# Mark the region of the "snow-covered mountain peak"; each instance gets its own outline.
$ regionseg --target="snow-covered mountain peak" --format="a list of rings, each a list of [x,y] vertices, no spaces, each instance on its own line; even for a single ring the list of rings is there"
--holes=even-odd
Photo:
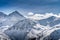
[[[19,16],[23,17],[24,16],[17,11],[15,11],[11,13],[7,16]]]

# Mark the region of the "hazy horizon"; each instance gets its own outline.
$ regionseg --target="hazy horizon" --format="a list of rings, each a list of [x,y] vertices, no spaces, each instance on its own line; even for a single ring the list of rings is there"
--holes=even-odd
[[[5,12],[3,13],[8,14],[16,10],[17,10],[21,13],[25,15],[26,14],[30,12],[43,14],[48,13],[52,13],[56,14],[60,13],[60,0],[0,0],[0,12]]]

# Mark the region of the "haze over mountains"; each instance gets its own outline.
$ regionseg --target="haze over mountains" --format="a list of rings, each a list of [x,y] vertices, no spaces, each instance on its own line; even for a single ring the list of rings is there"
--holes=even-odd
[[[40,16],[35,17],[36,15],[34,16],[34,15],[31,16],[32,15],[25,17],[17,11],[15,11],[9,14],[9,15],[7,15],[2,12],[0,12],[0,31],[4,32],[4,33],[10,37],[11,40],[30,40],[31,39],[32,40],[32,39],[35,39],[35,40],[48,40],[48,39],[51,40],[51,39],[48,38],[48,35],[50,38],[51,34],[53,34],[54,33],[55,34],[55,30],[59,31],[60,28],[60,17],[55,16],[53,15],[46,18],[47,17],[43,18],[43,15],[40,15]],[[43,19],[37,19],[37,17],[39,18],[43,18]],[[55,39],[60,39],[60,37],[57,35],[59,37]],[[33,18],[36,18],[36,19],[33,19]],[[52,40],[54,40],[53,37]],[[12,35],[12,34],[14,34]],[[47,38],[45,39],[45,38]],[[28,17],[28,18],[27,17]],[[32,17],[32,18],[31,18]],[[37,19],[37,20],[36,19]],[[56,33],[57,34],[57,33]],[[54,36],[54,35],[53,35]],[[54,37],[55,38],[55,37]]]

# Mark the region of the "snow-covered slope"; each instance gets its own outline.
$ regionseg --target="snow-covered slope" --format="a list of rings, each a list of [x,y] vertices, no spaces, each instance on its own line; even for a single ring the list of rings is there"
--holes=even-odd
[[[0,27],[2,24],[2,22],[6,20],[7,15],[2,12],[0,12]]]
[[[25,20],[21,20],[13,26],[7,29],[4,33],[11,37],[11,39],[16,40],[28,40],[25,38],[30,31],[30,30],[34,28],[34,25],[36,25],[36,22],[28,19],[23,19]],[[12,36],[12,34],[13,34],[13,35]]]
[[[2,31],[3,32],[9,28],[11,27],[7,25],[6,26],[2,26],[0,27],[0,31]]]
[[[36,22],[28,19],[25,19],[21,20],[15,24],[15,25],[8,29],[9,30],[31,30],[32,29],[35,24],[36,26]]]
[[[30,32],[27,34],[27,37],[28,39],[36,38],[36,40],[51,40],[50,38],[52,38],[52,40],[54,39],[56,40],[55,38],[56,38],[56,36],[58,36],[57,38],[59,37],[60,38],[58,35],[60,34],[56,32],[56,35],[55,34],[52,34],[55,30],[60,30],[60,27],[57,27],[57,28],[56,27],[42,26],[41,24],[40,27],[37,26],[32,29],[32,28]],[[50,37],[50,36],[54,36],[54,38],[53,37]],[[39,30],[38,29],[39,28]],[[37,28],[36,27],[37,27]],[[35,28],[36,28],[36,29]],[[52,34],[52,35],[51,34]],[[58,35],[57,34],[58,34]],[[54,35],[55,35],[55,36]],[[49,36],[49,37],[48,37]]]
[[[38,21],[38,23],[40,23],[40,24],[36,24],[36,26],[35,25],[33,29],[31,29],[31,31],[27,34],[27,37],[25,37],[31,40],[31,39],[34,39],[35,38],[36,40],[51,40],[49,36],[50,36],[50,34],[52,34],[51,36],[54,36],[54,38],[52,37],[52,40],[54,40],[54,39],[56,40],[55,38],[56,38],[56,36],[58,36],[57,39],[59,40],[60,38],[58,35],[60,34],[58,33],[58,35],[57,35],[57,32],[56,32],[56,36],[54,36],[55,34],[53,35],[52,33],[53,33],[55,30],[59,30],[60,29],[60,17],[57,17],[57,16],[51,16],[45,19],[36,20]],[[53,27],[52,27],[53,26]]]
[[[56,30],[54,30],[50,35],[46,36],[43,40],[60,40],[60,29]]]

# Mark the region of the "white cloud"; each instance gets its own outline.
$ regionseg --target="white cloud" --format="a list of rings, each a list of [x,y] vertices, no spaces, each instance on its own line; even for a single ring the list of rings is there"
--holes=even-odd
[[[31,12],[29,12],[28,15],[35,15]]]
[[[41,14],[35,14],[31,12],[29,12],[27,18],[34,19],[34,20],[38,20],[45,19],[51,16],[54,16],[60,18],[60,14],[56,15],[58,14],[49,13]]]

